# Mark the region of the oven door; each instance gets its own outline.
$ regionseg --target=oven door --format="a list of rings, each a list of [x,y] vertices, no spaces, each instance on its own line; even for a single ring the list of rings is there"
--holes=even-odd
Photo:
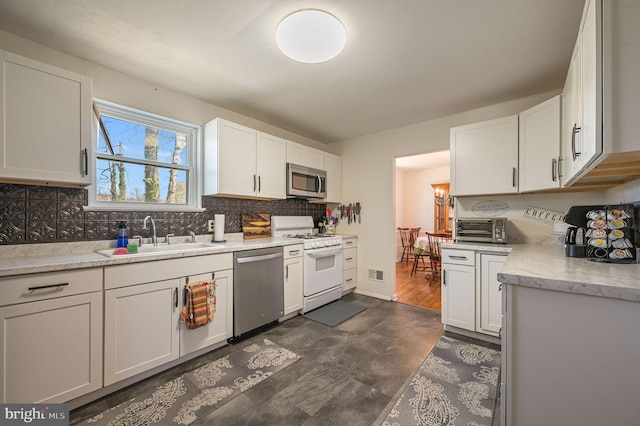
[[[343,277],[343,260],[342,247],[329,247],[309,250],[304,250],[304,267],[303,292],[305,297],[311,296],[331,288],[342,285]]]

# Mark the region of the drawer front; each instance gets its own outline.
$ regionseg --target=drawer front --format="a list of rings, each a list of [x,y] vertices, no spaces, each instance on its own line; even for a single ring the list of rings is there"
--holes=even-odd
[[[347,249],[348,248],[358,247],[357,246],[357,238],[347,238],[343,239],[343,248]]]
[[[461,265],[474,266],[475,264],[475,252],[472,250],[468,250],[450,249],[442,248],[442,262],[444,263]]]
[[[91,268],[74,270],[6,277],[0,278],[0,306],[17,304],[99,291],[103,290],[103,268]]]
[[[218,254],[171,259],[110,266],[105,267],[105,289],[110,289],[177,278],[229,269],[233,269],[233,253]]]
[[[291,245],[283,247],[284,254],[283,252],[284,259],[290,259],[288,258],[298,257],[302,256],[303,252],[303,245],[301,244],[297,244],[295,245]]]
[[[343,249],[343,266],[344,270],[345,270],[357,267],[357,249],[355,248],[346,248],[348,249]]]
[[[344,271],[343,276],[343,290],[348,290],[356,287],[357,285],[357,268],[352,268]]]

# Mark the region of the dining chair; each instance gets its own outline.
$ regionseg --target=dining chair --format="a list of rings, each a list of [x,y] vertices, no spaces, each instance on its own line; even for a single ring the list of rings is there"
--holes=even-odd
[[[406,257],[407,263],[412,256],[413,252],[413,247],[416,239],[421,228],[411,228],[399,227],[398,230],[400,234],[403,249],[402,256],[400,262],[404,261]]]
[[[427,262],[424,260],[429,258],[429,251],[424,249],[415,247],[413,252],[414,260],[410,276],[412,276],[417,273],[418,268],[420,263],[422,263],[422,270],[426,272],[427,266]]]
[[[430,286],[431,286],[436,276],[441,274],[441,246],[444,241],[450,241],[452,237],[427,233],[428,238],[429,242],[429,255],[431,267],[431,273]]]

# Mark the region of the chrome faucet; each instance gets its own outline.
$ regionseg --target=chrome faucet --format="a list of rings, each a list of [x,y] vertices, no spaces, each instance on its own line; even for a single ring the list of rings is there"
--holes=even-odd
[[[196,235],[194,231],[189,231],[189,233],[191,237],[191,243],[194,244],[196,243]]]
[[[148,220],[152,221],[151,222],[152,228],[152,242],[154,246],[158,245],[157,241],[156,228],[155,223],[152,217],[150,216],[146,216],[143,221],[143,229],[147,230],[146,225]]]
[[[167,235],[166,233],[165,240],[166,244],[169,245],[171,244],[170,239],[170,237],[172,237],[176,235],[172,233],[168,233]]]

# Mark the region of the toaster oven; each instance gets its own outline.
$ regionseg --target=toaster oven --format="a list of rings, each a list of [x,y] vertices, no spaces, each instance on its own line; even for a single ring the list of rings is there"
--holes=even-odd
[[[507,244],[507,226],[508,220],[505,218],[455,218],[454,237],[455,241],[481,242],[486,243],[496,243]]]

